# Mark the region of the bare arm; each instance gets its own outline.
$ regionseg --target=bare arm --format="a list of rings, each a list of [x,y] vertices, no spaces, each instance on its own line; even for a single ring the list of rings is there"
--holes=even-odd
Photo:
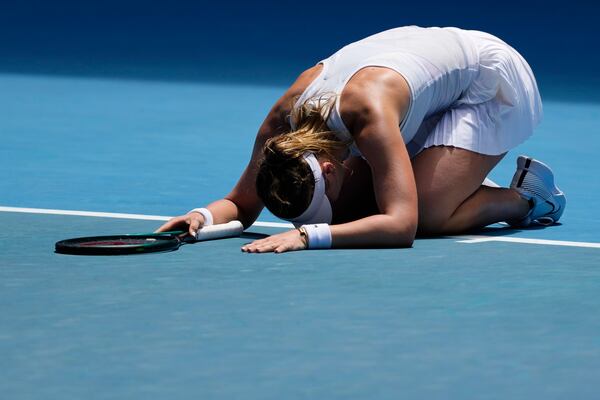
[[[263,149],[266,141],[273,137],[289,130],[289,124],[287,120],[294,98],[300,95],[321,70],[322,66],[318,65],[302,73],[296,81],[275,104],[270,111],[259,130],[254,145],[250,161],[232,191],[222,200],[212,203],[208,207],[215,216],[215,223],[223,223],[233,220],[240,220],[247,229],[257,218],[264,206],[256,191],[256,178]]]
[[[358,73],[356,82],[353,86],[347,85],[341,107],[342,115],[353,135],[355,141],[361,152],[369,164],[373,178],[373,185],[378,207],[381,213],[348,223],[331,226],[333,247],[380,246],[407,247],[412,245],[416,233],[418,218],[418,207],[416,186],[409,156],[400,131],[399,126],[410,101],[409,89],[406,81],[393,71],[376,68],[368,68]]]
[[[416,187],[409,157],[404,143],[393,111],[380,110],[375,112],[370,121],[364,124],[355,136],[356,143],[371,167],[375,194],[380,214],[374,215],[348,223],[331,226],[332,238],[334,247],[385,246],[396,247],[408,247],[412,245],[416,233],[418,217],[418,211]]]
[[[240,220],[246,229],[256,220],[263,207],[262,202],[258,196],[255,185],[259,162],[265,142],[270,138],[285,131],[285,115],[288,113],[284,103],[290,99],[285,95],[274,105],[259,130],[253,148],[250,161],[243,172],[237,183],[229,194],[222,199],[212,203],[207,207],[212,213],[216,223],[224,223],[234,220]]]

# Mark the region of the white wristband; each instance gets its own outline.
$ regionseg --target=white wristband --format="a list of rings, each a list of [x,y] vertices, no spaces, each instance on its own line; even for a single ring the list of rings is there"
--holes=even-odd
[[[190,213],[193,212],[197,212],[201,214],[204,218],[204,226],[208,226],[213,225],[213,221],[214,221],[212,213],[206,208],[196,208],[188,212]]]
[[[326,249],[331,248],[332,242],[331,230],[328,224],[324,223],[320,224],[313,224],[301,225],[306,231],[308,238],[308,249]]]

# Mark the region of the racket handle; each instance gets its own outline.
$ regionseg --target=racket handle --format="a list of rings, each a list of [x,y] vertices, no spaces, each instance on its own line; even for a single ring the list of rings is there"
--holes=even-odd
[[[211,225],[203,227],[197,232],[196,237],[197,241],[209,240],[240,236],[244,229],[242,223],[239,221],[232,221],[225,224],[221,224]]]

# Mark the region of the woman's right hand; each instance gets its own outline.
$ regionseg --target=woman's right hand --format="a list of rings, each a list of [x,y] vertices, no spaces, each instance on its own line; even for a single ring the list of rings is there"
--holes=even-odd
[[[194,238],[196,238],[197,231],[202,227],[205,221],[203,215],[198,212],[192,212],[181,216],[175,217],[171,219],[160,227],[156,232],[157,233],[168,231],[175,231],[179,230],[188,232],[188,234]]]

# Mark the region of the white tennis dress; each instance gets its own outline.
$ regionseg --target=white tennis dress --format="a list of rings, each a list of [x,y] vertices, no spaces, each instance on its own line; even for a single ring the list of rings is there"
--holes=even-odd
[[[320,74],[303,92],[295,106],[322,96],[339,96],[350,78],[361,69],[370,66],[381,66],[397,71],[408,83],[411,96],[409,108],[399,127],[411,158],[427,147],[439,145],[459,147],[482,154],[497,155],[512,149],[530,136],[542,117],[542,104],[534,76],[528,64],[518,52],[499,39],[484,32],[463,30],[456,28],[426,28],[411,26],[384,31],[344,47],[331,56],[321,61],[323,68]],[[330,128],[343,138],[352,138],[339,113],[339,101],[336,102],[327,122]],[[353,154],[361,154],[354,145]]]

